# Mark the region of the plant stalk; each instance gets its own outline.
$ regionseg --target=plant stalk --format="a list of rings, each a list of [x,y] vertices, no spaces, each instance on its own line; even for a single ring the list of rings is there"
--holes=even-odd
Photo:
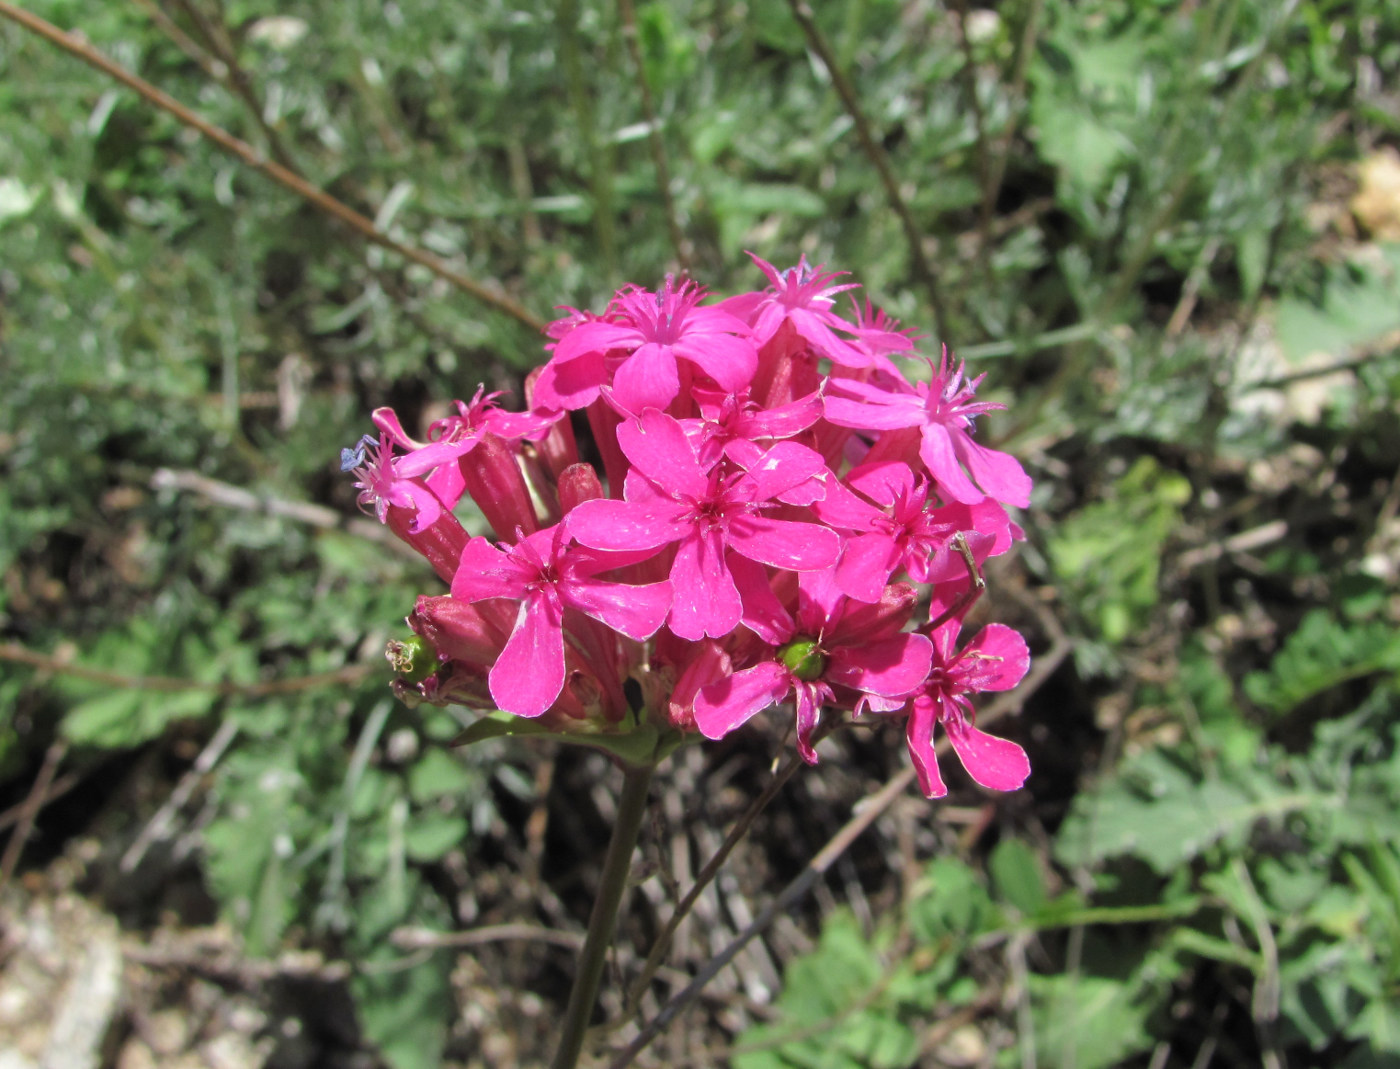
[[[596,1001],[608,950],[613,941],[619,908],[626,889],[632,858],[646,811],[648,792],[654,765],[639,768],[627,767],[617,813],[573,986],[571,990],[558,1047],[550,1069],[575,1069]]]

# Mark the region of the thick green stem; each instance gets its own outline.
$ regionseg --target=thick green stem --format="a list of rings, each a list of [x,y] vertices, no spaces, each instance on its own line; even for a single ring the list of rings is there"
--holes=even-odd
[[[565,1015],[558,1048],[550,1069],[575,1069],[595,1004],[608,950],[613,941],[619,908],[626,889],[633,854],[644,817],[653,767],[627,768],[617,813],[575,978]]]

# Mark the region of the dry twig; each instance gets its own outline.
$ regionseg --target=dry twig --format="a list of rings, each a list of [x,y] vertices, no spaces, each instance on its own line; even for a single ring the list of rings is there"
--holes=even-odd
[[[20,812],[16,827],[0,860],[0,894],[4,891],[18,863],[24,844],[33,828],[34,822],[47,797],[58,766],[67,752],[67,743],[58,741],[50,745],[45,755],[44,761]]]

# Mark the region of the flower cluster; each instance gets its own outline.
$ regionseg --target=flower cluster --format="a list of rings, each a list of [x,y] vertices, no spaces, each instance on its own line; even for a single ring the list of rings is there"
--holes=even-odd
[[[570,733],[621,734],[644,722],[663,730],[721,738],[763,710],[792,703],[798,752],[811,763],[822,709],[905,720],[908,747],[927,797],[947,794],[935,761],[933,733],[939,723],[972,778],[988,788],[1015,790],[1030,771],[1022,748],[977,730],[969,695],[1016,686],[1029,666],[1027,645],[1013,629],[993,623],[959,647],[960,619],[981,585],[979,565],[1023,536],[1005,508],[1028,505],[1031,482],[1016,459],[974,440],[974,418],[1000,405],[974,400],[977,386],[948,356],[909,365],[916,339],[867,303],[841,316],[836,297],[854,286],[803,262],[784,272],[755,257],[770,285],[710,304],[699,285],[668,280],[658,292],[628,286],[598,315],[573,310],[549,327],[551,358],[526,381],[528,412],[509,412],[482,390],[415,441],[389,408],[372,416],[379,433],[342,453],[342,468],[355,474],[361,502],[431,563],[451,593],[420,597],[409,622],[429,663],[416,666],[405,643],[391,646],[403,698],[498,709]],[[465,494],[475,500],[493,536],[470,537],[452,511]]]

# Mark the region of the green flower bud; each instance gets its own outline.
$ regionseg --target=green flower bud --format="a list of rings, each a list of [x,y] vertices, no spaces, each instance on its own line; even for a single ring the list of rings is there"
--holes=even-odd
[[[778,660],[800,680],[810,682],[819,679],[826,667],[827,659],[821,652],[818,644],[814,639],[802,638],[789,643],[777,651]]]

